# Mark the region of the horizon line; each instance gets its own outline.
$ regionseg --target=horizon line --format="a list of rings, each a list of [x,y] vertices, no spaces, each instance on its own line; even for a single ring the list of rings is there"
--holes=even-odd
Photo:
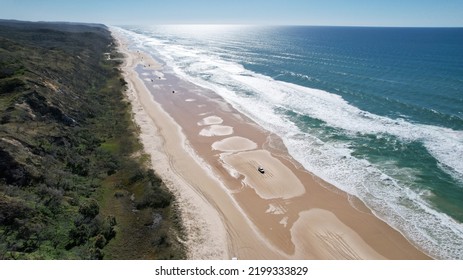
[[[237,26],[260,27],[341,27],[364,28],[463,28],[463,26],[426,26],[412,25],[408,26],[382,25],[338,25],[336,24],[332,25],[328,24],[290,23],[273,24],[253,23],[153,23],[113,23],[95,22],[77,21],[55,20],[29,20],[7,19],[1,19],[0,17],[0,21],[14,21],[18,22],[41,23],[58,23],[91,24],[99,24],[107,26],[176,26],[188,26],[186,25],[195,26]]]

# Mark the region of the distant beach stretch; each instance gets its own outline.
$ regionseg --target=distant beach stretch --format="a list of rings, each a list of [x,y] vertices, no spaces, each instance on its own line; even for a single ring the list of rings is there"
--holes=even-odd
[[[419,259],[463,257],[462,239],[455,244],[444,244],[446,236],[432,240],[425,238],[432,229],[457,236],[462,233],[461,207],[453,218],[447,214],[432,214],[433,204],[422,199],[435,192],[425,185],[416,188],[422,181],[421,171],[456,185],[454,189],[461,185],[461,166],[456,159],[462,156],[462,117],[453,129],[426,122],[422,124],[399,117],[366,111],[365,99],[346,101],[338,95],[326,92],[331,88],[319,78],[297,70],[298,53],[282,50],[251,58],[253,49],[240,44],[225,44],[232,41],[225,32],[217,32],[207,38],[196,41],[197,49],[189,37],[169,37],[160,31],[112,27],[111,31],[124,55],[123,71],[128,85],[127,93],[146,153],[150,155],[153,168],[175,195],[185,226],[189,259]],[[407,165],[407,155],[417,152],[435,155],[443,166],[431,170],[422,158],[422,166]],[[326,58],[325,50],[319,49],[312,54],[326,59],[313,61],[321,70],[320,77],[331,71],[324,70],[339,57]],[[301,37],[304,30],[294,28],[286,31],[276,30],[276,34],[294,33]],[[433,146],[435,141],[452,142],[453,148]],[[337,75],[360,75],[359,68],[353,68]],[[354,98],[362,92],[349,92],[349,88],[338,88]],[[239,52],[247,62],[233,64]],[[305,82],[319,85],[318,90],[303,86]],[[390,150],[402,149],[401,155],[389,155]],[[279,56],[287,62],[289,66],[278,64]],[[419,223],[419,218],[427,218],[430,224]],[[265,60],[269,67],[265,68],[258,63]],[[266,36],[273,31],[259,30]],[[344,80],[347,84],[355,78],[351,77]],[[406,130],[410,135],[401,137]],[[463,195],[457,190],[456,198]],[[366,91],[372,85],[366,83]]]

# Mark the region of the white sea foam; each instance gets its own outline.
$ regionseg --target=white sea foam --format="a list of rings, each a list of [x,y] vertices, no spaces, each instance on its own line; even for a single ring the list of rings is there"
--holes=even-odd
[[[351,155],[351,149],[343,142],[324,142],[316,137],[305,133],[283,115],[275,113],[275,109],[282,108],[323,121],[327,125],[351,135],[391,135],[405,142],[420,142],[439,163],[442,169],[458,180],[463,181],[463,132],[436,126],[414,123],[401,119],[393,119],[373,114],[352,106],[340,96],[326,92],[276,80],[244,69],[241,65],[220,59],[215,55],[204,50],[195,50],[178,45],[168,45],[164,42],[144,38],[138,41],[143,48],[155,46],[150,50],[161,56],[170,68],[185,79],[213,90],[222,96],[236,108],[264,127],[281,136],[291,155],[309,170],[343,190],[360,198],[380,217],[398,229],[432,255],[441,258],[463,258],[463,226],[450,217],[435,210],[425,199],[431,194],[418,193],[402,182],[398,182],[377,165]],[[130,35],[143,38],[143,35]],[[396,167],[401,172],[407,172]]]

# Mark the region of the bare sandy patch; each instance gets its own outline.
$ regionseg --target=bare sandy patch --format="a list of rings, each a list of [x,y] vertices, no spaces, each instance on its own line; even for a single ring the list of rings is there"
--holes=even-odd
[[[135,54],[134,52],[134,54],[139,63],[142,64],[145,69],[157,70],[161,68],[161,64],[157,61],[150,55],[144,52],[138,50]]]
[[[301,212],[299,215],[300,216],[291,229],[292,241],[295,245],[296,250],[295,257],[302,257],[312,253],[316,259],[321,259],[384,259],[384,257],[378,253],[372,248],[353,230],[340,221],[332,212],[326,210],[314,208],[310,210]]]
[[[214,142],[212,145],[212,149],[224,152],[236,152],[243,151],[252,150],[257,148],[257,144],[254,142],[246,138],[238,136],[234,136],[232,137],[226,138],[222,140]]]
[[[215,125],[221,124],[223,123],[223,119],[217,116],[210,116],[203,118],[198,124],[199,126],[212,125],[217,124]]]
[[[279,160],[271,155],[271,153],[265,150],[257,150],[255,151],[250,151],[233,154],[227,154],[221,156],[222,161],[227,165],[229,169],[233,169],[244,176],[243,183],[248,186],[253,188],[260,197],[266,199],[271,199],[280,198],[287,199],[299,196],[305,193],[305,188],[297,176],[286,166]],[[260,165],[265,169],[265,173],[261,174],[257,169]]]
[[[217,125],[211,125],[201,130],[199,134],[201,136],[211,137],[212,136],[222,136],[229,135],[233,134],[233,127],[229,126]]]

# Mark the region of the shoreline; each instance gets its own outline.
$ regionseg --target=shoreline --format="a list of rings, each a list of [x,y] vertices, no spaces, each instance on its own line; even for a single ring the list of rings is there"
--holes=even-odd
[[[158,64],[147,54],[140,56],[129,51],[120,34],[111,29],[114,38],[119,42],[119,50],[125,57],[122,69],[129,87],[127,94],[131,102],[135,120],[140,127],[140,136],[146,152],[151,156],[153,167],[177,198],[189,238],[186,243],[190,249],[189,258],[194,259],[210,258],[215,259],[233,258],[246,259],[425,259],[430,258],[414,246],[400,233],[375,216],[361,201],[332,186],[304,169],[290,156],[279,138],[268,132],[240,113],[213,92],[181,79],[168,69]],[[258,166],[264,166],[265,175],[256,171]]]

